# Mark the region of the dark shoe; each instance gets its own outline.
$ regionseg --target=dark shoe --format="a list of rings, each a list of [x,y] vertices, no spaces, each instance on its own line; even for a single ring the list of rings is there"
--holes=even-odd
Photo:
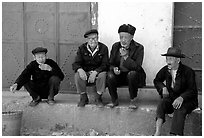
[[[37,105],[37,103],[38,105],[40,101],[41,103],[41,99],[38,95],[38,98],[34,100],[31,101],[29,105],[29,106],[33,107]]]
[[[88,97],[86,93],[84,94],[80,94],[80,102],[78,103],[78,107],[83,107],[87,104],[89,103]]]
[[[135,99],[134,99],[130,101],[129,109],[137,109],[138,108],[135,102]]]
[[[119,104],[118,100],[115,100],[117,101],[107,104],[108,107],[113,108],[116,106],[120,105]]]
[[[104,106],[102,102],[102,95],[99,95],[97,92],[96,95],[96,105],[99,107],[103,107]]]
[[[49,105],[54,105],[56,103],[54,99],[48,99],[47,102]]]

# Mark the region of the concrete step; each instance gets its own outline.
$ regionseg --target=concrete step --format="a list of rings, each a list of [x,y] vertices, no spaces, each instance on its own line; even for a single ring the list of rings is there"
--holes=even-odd
[[[70,135],[71,130],[73,135],[86,135],[91,129],[98,133],[94,135],[108,135],[119,136],[131,135],[148,136],[153,134],[155,130],[155,115],[156,105],[158,101],[155,91],[145,90],[140,90],[138,94],[138,101],[137,101],[139,108],[135,110],[128,109],[129,99],[126,90],[119,92],[120,104],[118,107],[112,109],[105,106],[104,108],[99,108],[93,104],[89,104],[84,108],[80,108],[76,106],[79,99],[79,95],[75,94],[61,94],[57,95],[56,99],[57,103],[52,106],[49,105],[44,101],[35,107],[29,107],[28,104],[31,100],[27,93],[24,92],[20,92],[13,95],[9,92],[3,92],[3,95],[2,99],[3,103],[2,110],[5,111],[23,110],[22,127],[22,135],[30,135],[31,132],[38,131],[38,134],[32,134],[35,135],[53,135],[54,132],[57,132],[61,134],[66,132],[70,132],[70,133],[66,135]],[[201,119],[202,114],[200,110],[196,112],[194,112],[187,117],[184,135],[201,135],[202,129]],[[167,117],[167,121],[163,128],[163,135],[168,135],[171,121],[171,118]],[[104,101],[109,102],[110,98],[107,92],[105,92],[103,97]],[[92,130],[89,134],[87,135],[92,135]]]

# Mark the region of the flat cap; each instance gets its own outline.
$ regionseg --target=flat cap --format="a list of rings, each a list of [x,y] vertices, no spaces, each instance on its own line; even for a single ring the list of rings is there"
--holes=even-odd
[[[134,35],[134,34],[136,30],[137,29],[133,26],[129,24],[124,24],[120,26],[118,30],[118,33],[122,32],[126,32],[132,35]]]
[[[92,29],[90,30],[86,32],[85,31],[84,38],[87,38],[89,36],[87,35],[93,34],[97,34],[98,36],[98,31],[96,29]]]
[[[38,47],[34,49],[33,48],[32,53],[33,55],[37,53],[41,53],[44,52],[45,54],[49,51],[45,48],[41,47]]]

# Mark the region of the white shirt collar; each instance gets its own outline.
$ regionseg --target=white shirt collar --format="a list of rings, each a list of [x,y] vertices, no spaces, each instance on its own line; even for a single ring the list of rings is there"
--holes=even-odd
[[[99,46],[97,45],[94,51],[92,52],[89,46],[88,45],[87,43],[87,48],[89,52],[90,52],[93,57],[95,53],[99,50]]]

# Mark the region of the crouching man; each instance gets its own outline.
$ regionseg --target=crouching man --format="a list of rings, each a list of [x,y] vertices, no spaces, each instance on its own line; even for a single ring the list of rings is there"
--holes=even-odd
[[[56,62],[51,59],[48,59],[46,55],[47,51],[47,49],[42,47],[38,47],[34,49],[33,48],[32,52],[34,59],[35,60],[29,63],[26,67],[21,74],[17,79],[14,84],[10,87],[10,91],[13,92],[20,89],[23,85],[33,99],[30,103],[29,105],[31,106],[35,106],[43,99],[47,99],[47,103],[50,104],[55,104],[54,97],[57,93],[58,94],[60,83],[63,79],[64,78],[64,74],[63,73],[59,67]]]

